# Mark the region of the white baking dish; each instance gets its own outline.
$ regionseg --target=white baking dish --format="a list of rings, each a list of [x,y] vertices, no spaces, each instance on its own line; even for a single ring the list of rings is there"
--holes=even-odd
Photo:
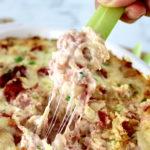
[[[65,32],[65,31],[53,29],[40,28],[32,27],[12,27],[14,28],[9,28],[6,30],[0,31],[0,39],[2,39],[8,37],[16,37],[23,38],[33,36],[39,36],[45,38],[52,39],[56,39]],[[127,51],[121,47],[113,44],[106,43],[107,47],[111,50],[113,54],[117,56],[118,58],[122,58],[122,57],[130,59],[130,60],[133,64],[133,67],[137,68],[137,69],[145,75],[150,75],[150,67],[141,60],[139,59],[131,53]]]

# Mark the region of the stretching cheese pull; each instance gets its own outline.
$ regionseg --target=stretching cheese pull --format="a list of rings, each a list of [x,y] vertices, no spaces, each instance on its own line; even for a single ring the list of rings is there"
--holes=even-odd
[[[58,41],[57,46],[59,50],[58,51],[53,53],[51,62],[50,63],[50,77],[54,84],[54,89],[58,89],[59,93],[63,96],[65,95],[65,97],[69,94],[70,98],[76,100],[88,101],[89,98],[95,90],[96,84],[92,73],[98,69],[101,69],[101,64],[107,60],[109,59],[109,54],[106,48],[102,39],[89,28],[87,27],[88,28],[83,28],[82,32],[78,32],[74,30],[73,30],[61,37]]]
[[[49,75],[50,73],[50,78],[53,82],[54,86],[52,95],[56,95],[57,92],[59,94],[58,98],[55,98],[55,101],[59,101],[60,98],[62,98],[62,102],[67,97],[69,97],[69,100],[67,108],[69,110],[68,112],[73,110],[75,105],[76,108],[77,106],[76,114],[80,114],[80,118],[83,115],[85,107],[93,93],[94,93],[97,85],[96,81],[94,77],[94,72],[97,70],[101,70],[102,63],[109,59],[109,53],[107,50],[103,41],[91,28],[86,27],[80,32],[78,32],[74,30],[71,31],[59,38],[58,43],[57,42],[58,51],[54,52],[52,56],[52,59],[50,63],[50,68]],[[61,136],[57,135],[55,141],[54,140],[55,145],[65,145],[66,144],[62,144]],[[59,142],[60,140],[60,144],[58,144]],[[72,106],[68,107],[70,105]]]

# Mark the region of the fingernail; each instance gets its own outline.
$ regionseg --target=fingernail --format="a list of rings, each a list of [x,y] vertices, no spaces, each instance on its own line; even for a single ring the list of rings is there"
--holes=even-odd
[[[115,4],[114,0],[98,0],[100,4],[105,5],[103,6],[114,7],[115,5]]]
[[[125,7],[135,2],[137,0],[99,0],[100,3],[106,6],[113,7]]]
[[[146,14],[146,9],[144,5],[142,4],[144,3],[139,2],[135,2],[137,3],[134,3],[126,8],[125,10],[125,14],[131,19],[137,19]]]
[[[147,0],[147,5],[149,8],[150,10],[150,0]]]

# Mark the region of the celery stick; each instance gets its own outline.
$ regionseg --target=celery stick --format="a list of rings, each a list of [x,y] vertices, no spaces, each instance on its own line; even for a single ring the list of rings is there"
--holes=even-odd
[[[136,44],[134,49],[132,51],[133,54],[140,58],[141,56],[142,45],[140,44]]]
[[[123,13],[124,12],[124,8],[108,8],[103,6],[99,6],[99,7],[91,18],[86,26],[88,26],[92,28],[96,33],[100,34],[103,39],[106,40],[109,35],[117,22]]]
[[[150,53],[146,54],[143,60],[148,64],[150,65]]]

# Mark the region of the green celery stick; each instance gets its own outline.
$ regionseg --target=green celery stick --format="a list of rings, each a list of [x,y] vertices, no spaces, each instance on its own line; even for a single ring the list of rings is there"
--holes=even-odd
[[[148,64],[150,65],[150,53],[146,54],[143,60]]]
[[[142,45],[140,44],[136,44],[134,49],[132,51],[133,54],[140,58],[141,56]]]
[[[124,8],[108,8],[103,6],[99,6],[98,8],[87,24],[86,26],[91,27],[96,33],[100,34],[103,39],[106,40],[109,35],[116,24],[122,15],[124,11]]]

